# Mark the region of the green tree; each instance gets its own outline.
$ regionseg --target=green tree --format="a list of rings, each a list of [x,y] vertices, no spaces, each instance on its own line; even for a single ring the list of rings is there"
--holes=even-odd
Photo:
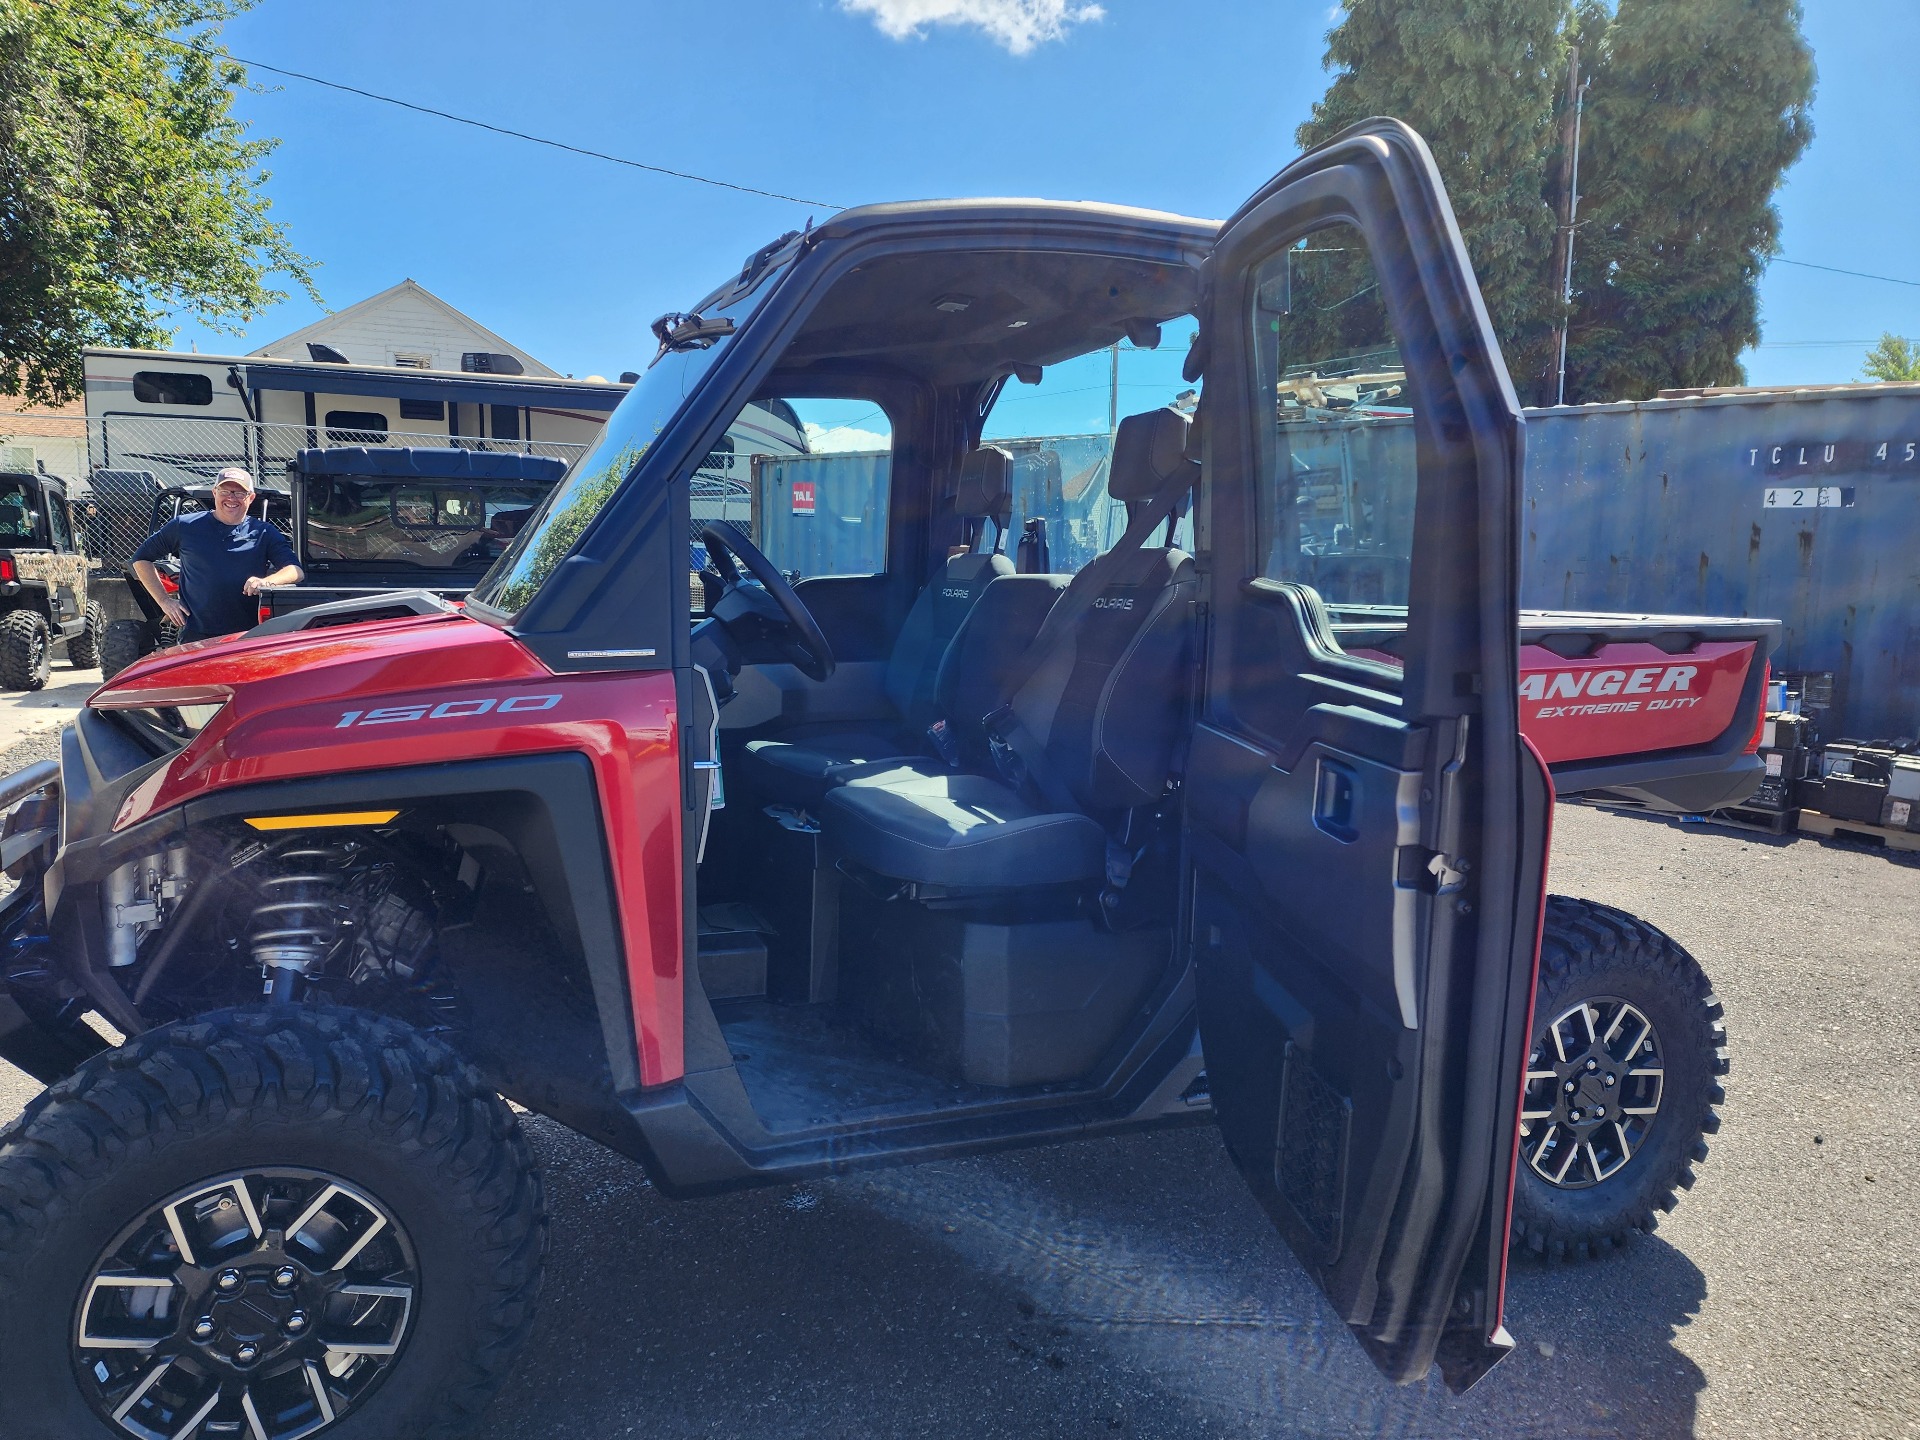
[[[1445,180],[1496,331],[1523,392],[1537,392],[1549,367],[1549,336],[1560,312],[1557,279],[1551,272],[1556,226],[1552,197],[1557,175],[1556,97],[1564,84],[1570,0],[1342,0],[1340,19],[1328,36],[1325,64],[1335,77],[1296,138],[1308,147],[1369,116],[1390,115],[1406,120],[1427,139]]]
[[[1772,201],[1783,176],[1812,138],[1808,109],[1816,79],[1811,51],[1802,37],[1799,0],[1620,0],[1610,17],[1598,3],[1582,6],[1582,52],[1592,70],[1581,153],[1581,201],[1575,263],[1575,301],[1569,336],[1569,400],[1646,398],[1660,389],[1743,383],[1739,354],[1759,338],[1757,283],[1777,245],[1780,219]]]
[[[0,0],[0,393],[56,403],[80,392],[85,345],[164,347],[172,338],[168,319],[185,314],[230,332],[282,296],[266,279],[281,271],[314,295],[307,261],[269,218],[262,161],[277,142],[250,138],[230,107],[246,71],[212,42],[220,25],[252,0]]]
[[[1907,339],[1888,332],[1883,334],[1879,342],[1868,354],[1863,364],[1864,374],[1871,379],[1889,382],[1920,382],[1920,349]]]

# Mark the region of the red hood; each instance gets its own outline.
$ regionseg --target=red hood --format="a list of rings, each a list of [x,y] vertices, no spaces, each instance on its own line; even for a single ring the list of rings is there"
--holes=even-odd
[[[167,650],[128,667],[94,693],[87,704],[100,709],[220,704],[223,708],[192,741],[134,792],[114,824],[117,829],[207,789],[304,773],[346,771],[443,760],[459,753],[487,752],[535,723],[562,745],[567,729],[553,674],[504,631],[460,615],[397,618],[305,632],[220,638]],[[510,716],[532,691],[554,696],[545,713]]]
[[[544,673],[526,652],[500,631],[459,615],[407,616],[316,630],[257,636],[247,633],[213,638],[160,651],[126,668],[94,692],[87,703],[107,707],[161,703],[178,691],[219,692],[223,699],[253,685],[272,685],[298,675],[305,678],[304,691],[359,692],[368,684],[378,687],[382,674],[398,680],[397,666],[414,685],[423,678],[416,667],[430,654],[434,673],[440,673],[443,656],[452,651],[475,660],[483,653],[496,668],[505,661],[504,651],[513,651],[538,673]]]

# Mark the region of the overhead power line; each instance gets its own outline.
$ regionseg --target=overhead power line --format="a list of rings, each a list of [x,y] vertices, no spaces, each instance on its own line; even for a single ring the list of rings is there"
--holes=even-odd
[[[1773,257],[1777,263],[1818,270],[1849,276],[1916,288],[1920,288],[1920,281],[1878,275],[1779,257]]]
[[[216,59],[229,59],[247,67],[528,142],[638,170],[751,195],[830,210],[842,208],[830,202],[782,193],[623,157],[514,129],[309,74],[249,59],[149,30],[143,32],[160,41]]]
[[[829,209],[843,208],[831,202],[788,194],[640,161],[511,128],[325,78],[247,58],[137,26],[128,25],[157,40],[216,59],[230,59],[244,66],[508,137],[650,173],[785,202]],[[1884,276],[1775,256],[1778,263],[1920,289],[1920,281]]]

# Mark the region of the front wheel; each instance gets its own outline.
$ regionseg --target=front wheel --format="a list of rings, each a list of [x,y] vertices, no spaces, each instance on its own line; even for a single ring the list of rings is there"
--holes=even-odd
[[[1706,1136],[1717,1132],[1728,1058],[1724,1012],[1697,960],[1662,931],[1618,909],[1570,897],[1548,896],[1522,1108],[1519,1173],[1516,1177],[1511,1237],[1514,1248],[1553,1260],[1595,1257],[1656,1224],[1656,1212],[1671,1211],[1707,1153]]]
[[[352,1010],[236,1010],[158,1030],[97,1058],[31,1104],[0,1145],[0,1404],[19,1440],[101,1435],[353,1440],[456,1434],[470,1423],[503,1378],[529,1327],[547,1238],[540,1179],[514,1115],[449,1048],[399,1023]]]

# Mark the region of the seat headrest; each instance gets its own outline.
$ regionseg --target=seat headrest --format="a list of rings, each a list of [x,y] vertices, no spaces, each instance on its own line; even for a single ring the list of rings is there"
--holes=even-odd
[[[1108,490],[1111,497],[1128,503],[1147,502],[1176,484],[1189,490],[1199,479],[1200,466],[1185,454],[1190,421],[1186,415],[1169,407],[1122,418],[1115,436],[1110,468]]]
[[[984,446],[970,453],[963,464],[955,496],[955,514],[964,518],[989,517],[1004,530],[1011,514],[1013,457],[1009,451],[995,446]]]

